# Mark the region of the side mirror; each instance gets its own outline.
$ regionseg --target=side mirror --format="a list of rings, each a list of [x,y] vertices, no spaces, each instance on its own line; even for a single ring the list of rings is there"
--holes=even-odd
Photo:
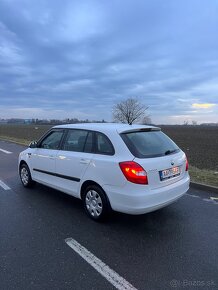
[[[29,148],[37,148],[38,143],[36,142],[38,141],[33,141],[29,144]]]

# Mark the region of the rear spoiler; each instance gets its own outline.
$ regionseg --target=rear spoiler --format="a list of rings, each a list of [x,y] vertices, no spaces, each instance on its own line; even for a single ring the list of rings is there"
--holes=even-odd
[[[161,131],[161,128],[157,127],[152,127],[148,128],[138,128],[124,131],[119,134],[123,134],[130,133],[141,132],[146,132],[157,131]]]

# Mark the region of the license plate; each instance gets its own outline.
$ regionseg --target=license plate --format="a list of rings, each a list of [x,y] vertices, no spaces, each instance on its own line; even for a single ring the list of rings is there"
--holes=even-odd
[[[159,172],[161,181],[175,177],[180,175],[180,168],[181,167],[177,166],[175,167],[174,167],[160,171]]]

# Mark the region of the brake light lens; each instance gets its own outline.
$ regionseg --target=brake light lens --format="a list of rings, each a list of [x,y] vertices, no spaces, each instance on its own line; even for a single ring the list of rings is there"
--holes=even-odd
[[[188,171],[189,165],[187,157],[186,158],[186,171]]]
[[[124,162],[120,162],[119,165],[123,173],[127,180],[133,183],[140,184],[148,184],[147,174],[143,167],[142,167],[137,163],[133,161],[126,161]]]

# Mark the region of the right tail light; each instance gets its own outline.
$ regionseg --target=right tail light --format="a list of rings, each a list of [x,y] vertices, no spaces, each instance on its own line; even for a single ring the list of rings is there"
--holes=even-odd
[[[186,171],[188,171],[189,165],[187,157],[186,158]]]

